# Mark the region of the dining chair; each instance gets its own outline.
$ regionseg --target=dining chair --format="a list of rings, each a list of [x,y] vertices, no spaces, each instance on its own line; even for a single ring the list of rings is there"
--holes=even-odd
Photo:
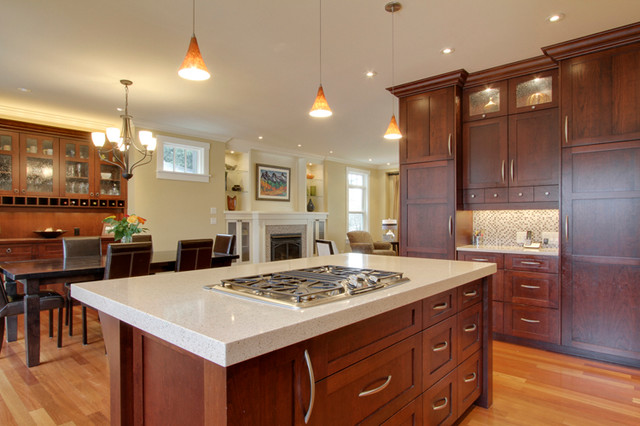
[[[152,254],[152,242],[133,242],[131,243],[114,243],[108,245],[105,266],[104,279],[114,279],[149,275]]]
[[[233,254],[235,250],[235,246],[236,242],[235,235],[231,234],[217,234],[215,240],[213,251],[214,252],[220,253]]]
[[[213,249],[213,239],[193,239],[191,240],[182,240],[178,241],[176,262],[175,271],[177,272],[210,268]]]
[[[132,235],[132,242],[152,242],[152,235],[150,234],[136,234]]]
[[[90,256],[101,256],[102,252],[101,240],[99,236],[91,236],[87,237],[66,237],[62,239],[63,251],[63,258],[66,262],[67,259]],[[73,336],[73,311],[74,301],[71,297],[70,292],[70,283],[64,283],[66,309],[65,322],[68,326],[68,332],[69,336]],[[83,321],[83,336],[86,336],[86,321]],[[82,305],[83,318],[86,318],[86,306]],[[86,344],[86,338],[82,341]]]
[[[62,345],[62,334],[63,312],[65,305],[65,298],[61,295],[53,291],[39,291],[40,303],[40,311],[49,310],[49,337],[53,337],[53,310],[58,308],[58,331],[57,346],[59,349]],[[0,352],[4,341],[5,323],[4,317],[24,314],[24,295],[7,295],[4,285],[0,285]]]
[[[315,239],[316,249],[317,256],[321,256],[337,254],[339,253],[336,245],[334,241],[330,240],[320,239]]]

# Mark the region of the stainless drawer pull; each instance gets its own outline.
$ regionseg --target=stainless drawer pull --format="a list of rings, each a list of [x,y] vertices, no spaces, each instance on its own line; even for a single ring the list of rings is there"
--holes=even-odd
[[[530,285],[521,284],[522,289],[523,288],[532,289],[540,289],[540,286],[536,286]]]
[[[549,191],[545,191],[544,194],[545,196],[549,196],[550,194],[550,192]]]
[[[448,140],[448,155],[451,156],[452,156],[452,133],[449,133]]]
[[[315,378],[312,363],[309,355],[308,350],[305,349],[304,354],[305,359],[308,369],[309,378],[310,382],[310,396],[309,407],[304,417],[305,423],[306,425],[310,418],[313,409],[315,397]]]
[[[505,182],[505,168],[506,160],[502,160],[501,169],[501,178],[502,182]]]
[[[472,324],[472,325],[465,326],[464,329],[465,332],[472,332],[476,330],[477,329],[477,325],[476,324]]]
[[[496,194],[495,192],[493,195],[494,198],[497,198],[498,196],[497,192]]]
[[[514,159],[511,159],[510,166],[510,176],[512,183],[514,179]]]
[[[471,198],[475,198],[477,196],[475,194],[471,194]]]
[[[7,248],[6,251],[7,254],[11,254],[12,253],[12,249],[11,248]]]
[[[374,389],[360,392],[358,396],[361,397],[368,396],[379,392],[386,388],[389,384],[393,376],[389,375],[384,383],[380,386]]]
[[[520,262],[524,265],[533,265],[538,266],[542,264],[541,262],[531,261],[522,261]]]
[[[522,197],[523,195],[522,191],[521,193],[520,191],[518,194],[519,197]]]
[[[538,320],[533,320],[525,318],[520,318],[521,321],[529,323],[540,323],[540,321]]]
[[[435,310],[443,310],[448,308],[448,304],[447,302],[443,302],[433,306],[432,309]]]
[[[444,341],[433,346],[432,349],[433,352],[439,352],[445,350],[448,346],[448,342],[446,341]]]
[[[433,403],[432,406],[433,410],[435,411],[443,409],[448,405],[448,401],[447,397],[445,397],[443,398],[438,400]],[[442,402],[443,403],[437,404],[439,402],[442,401]]]
[[[462,294],[466,297],[474,297],[478,294],[476,290],[471,290],[473,291],[467,291]]]
[[[564,130],[565,144],[568,143],[568,115],[565,116],[564,126]]]
[[[482,262],[488,262],[488,259],[474,258],[470,259],[473,261]]]
[[[463,381],[466,383],[472,382],[476,380],[477,376],[475,372],[472,373],[464,378]]]

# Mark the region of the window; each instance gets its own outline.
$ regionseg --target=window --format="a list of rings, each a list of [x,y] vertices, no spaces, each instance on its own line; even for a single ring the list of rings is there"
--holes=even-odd
[[[209,153],[210,145],[206,143],[174,138],[165,136],[158,136],[157,159],[157,178],[165,179],[182,180],[201,182],[209,182]]]
[[[368,188],[369,174],[365,171],[353,169],[347,169],[348,225],[347,231],[364,230],[368,229]]]

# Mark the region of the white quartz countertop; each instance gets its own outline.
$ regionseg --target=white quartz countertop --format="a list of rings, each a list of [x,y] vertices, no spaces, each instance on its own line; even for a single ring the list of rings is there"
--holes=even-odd
[[[222,366],[228,366],[328,332],[481,278],[496,272],[496,264],[385,256],[348,253],[344,254],[227,267],[177,273],[172,272],[134,278],[88,282],[72,285],[71,292],[73,298],[137,328]],[[372,268],[403,273],[411,281],[333,302],[301,309],[293,309],[206,290],[202,286],[218,283],[223,279],[297,269],[322,265],[340,265]]]
[[[457,251],[480,252],[486,252],[510,254],[526,254],[535,255],[554,256],[558,256],[559,252],[559,248],[550,248],[530,249],[524,248],[521,246],[500,246],[482,245],[478,246],[470,245],[466,245],[457,247]]]

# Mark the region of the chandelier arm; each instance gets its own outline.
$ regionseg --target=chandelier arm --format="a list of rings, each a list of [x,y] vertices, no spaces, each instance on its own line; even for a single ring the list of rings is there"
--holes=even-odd
[[[105,154],[105,155],[111,152],[113,154],[113,158],[117,161],[112,161],[101,157],[101,161],[103,161],[117,166],[124,170],[125,170],[126,166],[126,165],[119,157],[117,153],[113,147],[107,150],[99,149],[99,153],[101,154]]]
[[[148,154],[143,157],[139,160],[132,164],[130,167],[129,173],[131,173],[132,174],[134,169],[139,166],[149,164],[152,160],[152,154]]]

